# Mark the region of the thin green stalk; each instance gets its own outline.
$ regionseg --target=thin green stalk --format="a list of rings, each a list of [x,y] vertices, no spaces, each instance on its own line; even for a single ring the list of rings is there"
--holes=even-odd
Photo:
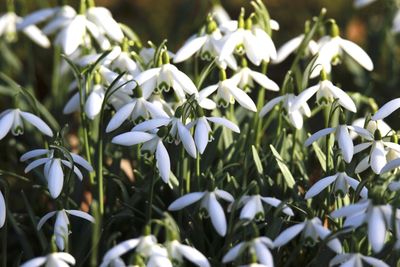
[[[98,266],[98,261],[97,263],[100,238],[101,234],[102,216],[100,215],[98,203],[95,199],[92,203],[91,208],[92,214],[95,219],[95,223],[93,224],[92,233],[92,245],[91,252],[90,267],[94,267]]]
[[[295,153],[297,142],[296,143],[297,133],[299,131],[295,128],[293,133],[292,136],[292,141],[293,145],[292,143],[291,159],[291,170],[293,174],[294,171],[295,155]]]
[[[103,111],[100,116],[99,129],[99,134],[97,144],[97,167],[96,174],[98,189],[98,193],[99,209],[100,215],[104,215],[104,195],[103,174]]]
[[[146,222],[149,223],[151,221],[152,217],[152,210],[154,194],[155,176],[156,175],[151,175],[149,198],[148,199],[148,207],[146,217]]]
[[[59,107],[63,98],[58,96],[60,96],[59,92],[60,90],[60,73],[61,53],[61,47],[57,45],[57,46],[54,47],[53,58],[53,63],[52,84],[52,88],[51,88],[54,104],[55,107]]]

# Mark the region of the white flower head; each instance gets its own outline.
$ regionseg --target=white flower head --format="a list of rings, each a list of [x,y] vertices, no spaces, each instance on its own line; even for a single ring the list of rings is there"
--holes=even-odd
[[[387,136],[392,135],[394,131],[392,129],[387,123],[382,120],[369,120],[367,124],[366,123],[366,118],[360,118],[353,121],[352,126],[356,126],[361,128],[365,128],[367,130],[372,134],[374,134],[377,129],[380,131],[383,136]],[[357,136],[353,131],[350,134],[354,140]]]
[[[0,114],[0,140],[4,138],[7,133],[11,130],[12,133],[15,137],[24,133],[24,125],[23,121],[30,123],[32,125],[45,135],[52,137],[53,133],[49,126],[41,119],[35,115],[31,113],[22,111],[18,109],[8,109],[4,111]]]
[[[262,264],[261,266],[265,266],[272,267],[274,266],[273,259],[270,249],[274,248],[274,244],[269,238],[265,237],[258,237],[246,242],[241,242],[230,249],[224,256],[222,260],[224,264],[225,263],[231,262],[238,258],[245,250],[249,250],[250,253],[256,256],[258,262]],[[252,266],[254,265],[249,265]]]
[[[55,240],[57,247],[61,250],[65,250],[65,243],[68,239],[70,223],[69,224],[68,214],[82,218],[90,222],[94,223],[95,219],[89,214],[85,212],[77,210],[68,210],[62,209],[62,210],[50,212],[43,216],[37,225],[37,229],[40,230],[47,220],[56,215],[56,220],[54,226],[54,232]]]
[[[231,77],[232,80],[236,81],[239,88],[254,87],[254,82],[255,82],[260,85],[264,88],[268,90],[275,91],[279,91],[279,87],[274,81],[270,79],[264,74],[254,71],[247,67],[242,67],[236,72],[234,76]]]
[[[53,253],[46,255],[48,256],[43,256],[39,257],[29,260],[21,265],[21,267],[38,267],[44,265],[47,267],[57,267],[64,266],[62,267],[74,266],[76,263],[75,259],[71,254],[63,252],[55,252]]]
[[[184,258],[191,262],[197,266],[202,267],[210,267],[210,265],[207,259],[203,254],[193,247],[186,245],[182,244],[178,241],[176,240],[172,240],[174,241],[169,241],[164,245],[167,247],[168,253],[173,260],[182,263]]]
[[[211,221],[215,229],[220,236],[225,236],[227,229],[227,224],[225,214],[221,205],[218,203],[217,198],[220,198],[228,202],[234,202],[234,197],[227,192],[219,189],[216,189],[213,191],[195,192],[187,194],[179,198],[169,205],[168,210],[173,211],[179,210],[196,202],[201,200],[201,211],[205,213],[210,216]]]
[[[331,231],[323,226],[321,220],[315,216],[313,219],[307,219],[303,222],[290,227],[280,233],[278,237],[274,240],[274,244],[277,248],[284,245],[294,238],[302,231],[302,239],[303,237],[307,245],[313,245],[320,239],[324,239],[328,237],[331,233]],[[342,246],[340,242],[337,238],[332,238],[327,244],[328,247],[337,253],[342,253]]]
[[[341,267],[359,267],[364,266],[364,263],[374,267],[390,267],[386,263],[381,260],[378,259],[370,256],[365,256],[359,253],[346,253],[344,254],[340,254],[336,256],[330,261],[329,266],[335,266],[339,265]]]
[[[273,207],[277,207],[282,206],[282,212],[290,216],[294,216],[292,209],[285,204],[282,205],[282,201],[278,199],[271,197],[263,197],[257,194],[258,195],[247,195],[242,197],[239,201],[239,206],[243,206],[240,214],[240,218],[243,219],[253,220],[254,218],[259,219],[264,219],[264,215],[265,211],[264,210],[263,203]]]
[[[303,115],[307,117],[311,117],[311,111],[308,105],[305,101],[302,104],[295,107],[293,105],[296,101],[297,97],[293,94],[286,94],[272,99],[260,110],[259,117],[263,117],[269,112],[277,105],[281,103],[284,110],[286,110],[290,123],[297,129],[301,129],[303,126]]]
[[[287,57],[298,49],[300,45],[303,42],[305,35],[303,34],[300,35],[295,37],[296,38],[291,39],[284,44],[278,49],[277,54],[277,58],[272,61],[274,64],[278,64],[284,61]],[[314,40],[310,40],[307,46],[307,50],[311,55],[315,55],[318,51],[318,45]]]
[[[20,160],[25,161],[36,157],[43,156],[47,157],[37,159],[31,162],[25,169],[25,173],[26,173],[39,166],[44,165],[44,175],[47,181],[50,194],[54,199],[58,197],[61,193],[64,181],[64,174],[62,166],[66,166],[67,168],[72,169],[77,177],[81,180],[83,179],[83,175],[79,168],[75,164],[79,165],[85,169],[90,172],[94,170],[92,167],[85,159],[78,155],[74,153],[69,153],[69,155],[73,161],[73,165],[71,165],[71,162],[65,159],[61,158],[55,157],[56,151],[53,149],[36,149],[26,153],[21,156]],[[63,156],[68,159],[68,154]]]

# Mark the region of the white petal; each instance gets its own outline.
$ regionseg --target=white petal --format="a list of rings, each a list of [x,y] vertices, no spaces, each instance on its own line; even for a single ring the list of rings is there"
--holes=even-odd
[[[400,108],[400,98],[396,98],[388,102],[379,109],[374,115],[371,119],[377,121],[375,120],[380,120],[385,118],[395,111],[396,110]]]
[[[222,199],[228,202],[232,202],[234,201],[234,197],[229,193],[223,190],[217,189],[216,188],[214,192],[217,197]]]
[[[145,132],[133,131],[134,132],[129,132],[118,135],[113,138],[111,142],[115,144],[123,145],[126,146],[130,146],[146,142],[154,138],[154,135]]]
[[[27,112],[20,111],[21,116],[28,122],[32,124],[34,126],[44,134],[49,136],[52,137],[53,135],[53,133],[49,126],[41,119],[35,115],[32,114]]]
[[[46,163],[50,160],[52,159],[48,158],[41,158],[39,159],[38,159],[32,162],[25,168],[24,172],[26,173],[39,166]]]
[[[190,95],[194,94],[197,95],[198,93],[198,91],[192,80],[184,73],[178,70],[175,66],[171,65],[168,66],[173,76],[175,81],[181,86],[184,91]]]
[[[95,221],[94,217],[87,213],[79,210],[64,210],[68,213],[74,216],[76,216],[84,219],[89,221],[93,223],[95,223]]]
[[[327,244],[327,246],[337,253],[341,253],[342,251],[342,246],[340,242],[337,238],[333,238],[335,239],[331,239]],[[325,239],[327,236],[331,234],[331,231],[325,228],[321,225],[315,225],[314,223],[314,227],[321,239]]]
[[[280,102],[284,100],[285,98],[285,96],[280,96],[275,98],[274,98],[269,101],[261,110],[259,114],[260,117],[262,117],[266,115],[272,108]]]
[[[82,157],[74,153],[70,153],[71,156],[74,162],[78,164],[83,167],[90,172],[93,171],[93,167],[90,165],[88,161],[87,161]]]
[[[357,165],[355,169],[355,173],[357,173],[357,174],[362,172],[366,170],[370,165],[369,160],[370,162],[370,158],[371,157],[367,156],[363,158]]]
[[[350,41],[340,38],[340,44],[342,49],[357,62],[368,71],[372,71],[374,67],[372,61],[366,52],[360,47],[356,44]]]
[[[20,157],[20,161],[22,161],[22,162],[35,157],[47,154],[50,151],[47,149],[36,149],[25,153]]]
[[[396,158],[398,159],[395,159],[389,162],[382,168],[380,173],[382,174],[390,171],[399,167],[400,165],[400,158]]]
[[[283,61],[292,53],[299,47],[304,37],[304,35],[300,35],[290,40],[283,45],[282,46],[277,52],[277,57],[273,62],[277,64],[282,62]]]
[[[346,93],[341,89],[335,86],[330,82],[328,83],[326,83],[334,97],[338,99],[338,103],[343,107],[348,110],[355,113],[357,112],[357,109],[354,102],[348,94]]]
[[[179,210],[196,202],[201,199],[204,195],[204,192],[194,192],[185,195],[177,199],[169,205],[168,210],[170,211],[174,211]]]
[[[341,124],[337,130],[338,132],[337,131],[338,138],[337,136],[338,141],[338,145],[342,153],[345,162],[350,163],[353,157],[354,151],[354,146],[352,140],[352,139],[347,128],[347,126],[342,125]]]
[[[304,145],[307,146],[309,146],[314,142],[320,138],[331,133],[335,131],[335,128],[327,128],[320,130],[315,133],[306,140]]]
[[[219,58],[222,60],[224,60],[233,53],[237,45],[241,43],[243,39],[243,32],[241,31],[237,31],[223,38],[224,43],[220,52]]]
[[[377,141],[373,144],[372,148],[370,160],[371,168],[376,174],[380,174],[380,173],[382,169],[386,164],[387,163],[386,161],[385,150],[382,142],[381,141]]]
[[[180,244],[177,248],[180,254],[181,254],[187,259],[196,265],[202,267],[209,267],[210,265],[207,259],[204,255],[194,248],[186,245]]]
[[[290,110],[296,110],[300,108],[303,105],[319,90],[320,90],[321,85],[319,84],[318,84],[306,89],[299,94],[295,99],[292,104],[290,108]]]
[[[231,86],[230,85],[229,90],[235,99],[239,104],[245,108],[251,110],[249,111],[257,112],[257,108],[255,104],[251,98],[242,90],[239,88],[235,86]]]
[[[119,25],[112,17],[111,13],[106,8],[102,7],[92,7],[87,10],[87,14],[89,19],[95,23],[98,26],[102,27],[106,34],[112,39],[117,42],[122,42],[122,41],[124,37],[123,33]]]
[[[209,126],[207,122],[204,118],[199,118],[197,123],[196,126],[195,133],[194,131],[195,137],[194,135],[196,145],[198,150],[200,154],[204,154],[203,153],[208,143],[209,139]]]
[[[350,177],[346,175],[345,178],[348,184],[355,190],[356,190],[360,182],[355,179]],[[360,193],[360,196],[365,199],[368,197],[368,189],[364,186],[363,186]]]
[[[214,117],[207,117],[207,121],[208,120],[214,123],[219,124],[237,133],[240,133],[240,130],[238,126],[229,120],[225,119],[226,118]]]
[[[132,239],[124,241],[120,243],[111,249],[107,251],[103,258],[103,262],[108,262],[113,260],[114,259],[119,257],[128,251],[134,248],[139,244],[140,240],[141,239],[135,238],[137,239]]]
[[[220,236],[226,236],[227,226],[225,215],[223,210],[221,206],[216,199],[216,198],[214,193],[210,193],[207,207],[210,218],[213,225],[215,229]]]
[[[48,183],[48,187],[50,194],[54,200],[55,199],[60,195],[63,186],[64,178],[63,169],[62,171],[61,163],[60,159],[53,159],[50,166],[49,172],[47,177]]]
[[[6,206],[4,197],[1,191],[0,192],[0,228],[3,227],[4,223],[5,223],[6,215]]]
[[[135,78],[136,82],[140,85],[141,85],[146,82],[157,77],[157,76],[160,72],[161,69],[159,68],[151,68],[153,69],[149,69],[142,72],[136,77]]]
[[[161,141],[158,141],[155,157],[157,162],[156,164],[159,171],[161,177],[165,183],[168,183],[170,174],[170,160],[169,155],[165,147]]]
[[[239,253],[244,245],[243,241],[230,249],[224,256],[222,260],[223,263],[227,263],[232,261],[236,259],[239,255]]]
[[[40,230],[46,221],[56,214],[57,212],[58,211],[53,211],[51,212],[50,212],[46,214],[42,217],[38,223],[36,228],[38,229],[36,230]]]
[[[194,158],[196,158],[196,146],[192,136],[191,136],[190,132],[182,123],[178,122],[178,133],[183,145],[185,149],[189,154],[191,156]]]
[[[389,267],[389,265],[384,262],[383,261],[372,257],[366,256],[361,256],[362,260],[366,262],[370,265],[374,267]]]
[[[264,74],[253,71],[251,71],[250,74],[255,81],[263,87],[270,90],[275,91],[279,91],[279,87],[274,81],[270,79],[265,75]]]
[[[256,241],[254,244],[255,251],[258,261],[263,264],[267,266],[273,266],[273,258],[270,251],[269,250],[265,245],[260,242],[262,241]]]
[[[65,54],[67,55],[71,55],[79,46],[83,41],[83,39],[85,31],[86,20],[84,16],[82,15],[77,15],[58,35],[55,41],[55,43],[61,45]]]
[[[365,210],[368,206],[370,201],[364,200],[357,203],[348,205],[336,210],[331,213],[331,216],[334,218],[344,217],[352,215],[356,213]]]
[[[73,256],[68,253],[62,252],[56,252],[58,253],[53,253],[52,255],[57,258],[62,260],[72,265],[75,265],[76,263],[76,262]]]
[[[304,223],[301,223],[297,224],[288,228],[279,234],[279,235],[274,241],[274,246],[279,247],[284,245],[287,243],[300,233],[304,228],[305,224]]]
[[[47,257],[39,257],[32,259],[26,262],[19,267],[35,267],[42,266],[45,262],[46,264],[47,258]]]
[[[252,196],[243,207],[240,214],[240,218],[243,219],[247,219],[251,220],[254,218],[258,211],[257,206],[257,201],[259,201],[257,198],[253,197]]]
[[[30,14],[26,16],[23,20],[18,26],[19,29],[22,29],[30,25],[33,25],[43,21],[54,15],[59,9],[57,8],[44,8],[46,9],[41,9]]]
[[[80,109],[80,97],[79,93],[75,93],[69,100],[64,107],[63,112],[65,114],[70,114]]]
[[[201,36],[191,39],[189,39],[179,50],[175,55],[173,59],[173,63],[178,63],[184,61],[190,57],[195,53],[200,50],[203,45],[204,45],[208,38],[208,36]]]
[[[13,124],[14,118],[14,113],[11,109],[10,111],[6,111],[4,112],[8,112],[1,117],[0,118],[0,140],[4,138],[10,130]]]
[[[88,117],[89,118],[93,120],[100,112],[101,110],[104,98],[104,92],[92,91],[92,93],[91,93],[86,101],[85,106],[85,111]]]
[[[135,103],[137,102],[132,102],[130,103],[129,103],[120,108],[111,119],[107,126],[106,131],[108,133],[115,130],[116,129],[120,126],[121,126],[124,121],[128,119],[132,112],[135,106]]]
[[[336,173],[335,175],[329,176],[322,179],[315,183],[308,191],[305,196],[305,199],[308,199],[313,197],[318,194],[332,183],[334,182],[338,175]]]
[[[159,127],[164,126],[165,126],[170,123],[171,119],[167,118],[157,118],[149,120],[148,120],[141,123],[135,126],[132,130],[135,131],[148,131],[153,130]]]
[[[46,48],[50,47],[50,42],[46,35],[38,28],[37,27],[32,25],[25,28],[23,31],[30,39],[40,46],[44,48]]]
[[[372,208],[369,219],[368,220],[368,235],[369,241],[374,252],[377,253],[381,251],[383,247],[385,242],[386,232],[386,227],[384,219],[381,212],[380,212],[379,208]]]

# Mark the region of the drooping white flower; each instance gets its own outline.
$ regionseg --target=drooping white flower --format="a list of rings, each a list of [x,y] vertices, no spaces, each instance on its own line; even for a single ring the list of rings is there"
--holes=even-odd
[[[364,136],[367,140],[366,142],[359,144],[354,147],[354,154],[358,153],[370,147],[369,155],[363,158],[356,167],[355,172],[358,173],[362,172],[370,166],[374,173],[379,174],[382,172],[383,167],[387,164],[388,160],[392,160],[392,154],[387,157],[388,151],[392,150],[396,151],[399,156],[400,154],[400,145],[396,143],[388,141],[383,140],[379,130],[376,130],[374,135]],[[393,167],[390,164],[385,171],[387,171]]]
[[[290,123],[297,129],[301,129],[303,126],[303,114],[307,117],[311,117],[311,111],[306,101],[294,108],[293,105],[296,101],[297,97],[293,94],[285,94],[285,95],[274,98],[269,101],[261,110],[259,114],[260,117],[263,117],[275,107],[278,104],[282,102],[283,104],[283,109],[285,109],[289,118]]]
[[[208,86],[200,91],[200,95],[207,97],[216,91],[217,91],[217,98],[221,100],[225,105],[230,104],[234,104],[236,100],[241,106],[251,111],[256,112],[257,108],[255,104],[252,99],[248,96],[244,90],[240,89],[237,85],[238,81],[231,79],[223,79],[216,84]]]
[[[282,201],[276,198],[270,197],[263,197],[259,195],[247,195],[242,197],[239,201],[239,207],[243,206],[240,214],[240,218],[243,219],[253,220],[254,218],[259,219],[264,219],[264,215],[265,211],[264,210],[263,203],[273,207],[277,207],[282,205],[282,212],[290,216],[294,216],[292,209],[285,204],[281,205]]]
[[[333,192],[341,194],[344,196],[348,194],[348,188],[351,187],[355,192],[360,182],[353,178],[347,175],[347,172],[342,171],[333,175],[322,178],[311,187],[306,193],[305,198],[306,199],[312,198],[317,195],[323,190],[330,185],[333,184]],[[360,192],[360,196],[363,198],[368,198],[368,190],[364,185]]]
[[[203,254],[193,247],[187,245],[181,244],[178,240],[174,240],[172,241],[168,241],[165,245],[168,251],[168,253],[170,257],[175,262],[183,263],[183,258],[184,258],[191,262],[195,265],[201,267],[210,267],[210,265],[207,259]]]
[[[274,244],[277,248],[284,245],[294,238],[302,231],[302,237],[305,241],[306,245],[314,245],[320,239],[324,239],[328,237],[331,233],[331,231],[323,226],[321,220],[315,216],[313,219],[307,219],[303,222],[290,227],[281,232],[278,237],[274,240]],[[335,238],[327,242],[327,246],[331,249],[337,253],[342,253],[342,246],[340,242],[337,238]]]
[[[354,154],[355,154],[354,149],[353,141],[349,132],[350,131],[356,132],[358,134],[366,138],[370,138],[370,133],[366,130],[362,128],[355,126],[351,126],[343,124],[339,124],[338,126],[334,127],[326,128],[318,131],[309,137],[305,142],[305,147],[310,146],[314,142],[319,139],[331,133],[335,133],[335,138],[338,144],[338,146],[342,153],[343,158],[345,162],[350,163],[352,159]]]
[[[366,223],[368,227],[368,239],[373,251],[376,253],[380,252],[383,248],[385,243],[386,234],[389,229],[393,229],[392,216],[395,216],[395,220],[396,222],[400,221],[400,211],[398,208],[393,214],[393,208],[390,204],[382,205],[374,205],[370,199],[365,199],[353,204],[348,205],[332,212],[331,215],[334,218],[346,217],[343,227],[348,227],[357,228]]]
[[[201,201],[200,206],[201,211],[209,215],[214,228],[220,236],[225,236],[227,229],[227,224],[225,214],[221,205],[218,203],[217,198],[220,198],[228,202],[234,202],[234,197],[227,192],[219,189],[216,189],[213,191],[195,192],[187,194],[177,199],[169,205],[168,210],[173,211],[179,210],[188,206],[198,201]]]
[[[35,168],[44,164],[44,175],[47,181],[50,194],[54,199],[58,197],[61,193],[64,182],[64,173],[62,168],[62,164],[68,168],[73,170],[77,177],[81,180],[83,179],[83,175],[79,169],[75,164],[76,164],[84,168],[89,172],[94,171],[92,167],[85,159],[78,155],[74,153],[69,153],[73,161],[74,165],[72,167],[71,162],[67,161],[68,155],[63,155],[66,159],[60,158],[55,157],[55,149],[36,149],[26,153],[21,156],[20,160],[25,161],[37,157],[46,155],[46,157],[37,159],[31,162],[25,169],[25,174]]]
[[[173,65],[169,63],[169,57],[166,51],[162,51],[162,62],[161,66],[149,69],[144,71],[135,77],[136,82],[142,87],[143,93],[143,97],[148,98],[152,94],[155,89],[162,91],[169,91],[170,88],[172,88],[179,99],[182,100],[186,99],[185,93],[191,95],[198,95],[198,91],[192,80],[184,73],[179,70]]]
[[[23,19],[14,13],[10,11],[0,16],[0,37],[4,37],[8,41],[14,41],[15,37],[16,37],[17,31],[21,31],[27,36],[34,42],[40,46],[47,48],[50,46],[50,42],[40,29],[33,25],[22,29],[20,26]]]
[[[322,80],[317,84],[306,89],[299,94],[294,104],[293,103],[293,108],[298,108],[298,106],[303,104],[311,98],[315,94],[317,94],[317,100],[324,98],[329,100],[333,100],[337,99],[339,105],[348,110],[355,113],[358,111],[354,102],[348,94],[341,89],[335,86],[331,81],[327,80],[323,70],[321,73]]]
[[[313,66],[313,70],[311,74],[311,78],[317,77],[321,70],[324,69],[327,73],[331,73],[331,65],[334,65],[338,63],[340,58],[344,53],[349,56],[359,64],[365,69],[369,71],[373,70],[374,66],[372,61],[368,55],[363,49],[353,42],[342,38],[339,35],[339,29],[335,22],[332,22],[330,32],[331,30],[331,35],[322,37],[317,44],[319,45],[318,56]]]
[[[378,267],[390,267],[386,263],[381,260],[378,259],[370,256],[365,256],[359,253],[347,253],[343,254],[340,254],[334,257],[329,263],[330,267],[339,265],[341,267],[360,267],[364,266],[364,263],[369,265],[367,266]]]
[[[189,129],[195,126],[194,137],[194,141],[199,153],[202,154],[205,150],[207,145],[210,141],[210,133],[212,130],[209,124],[209,121],[213,123],[221,125],[233,131],[233,132],[240,133],[240,130],[237,125],[230,121],[224,118],[216,117],[207,117],[203,115],[203,116],[197,118],[196,120],[189,123],[188,126]]]
[[[31,113],[22,111],[18,109],[8,109],[4,111],[0,114],[0,140],[4,138],[7,133],[11,130],[12,133],[15,137],[24,133],[24,125],[23,120],[31,124],[41,132],[46,135],[52,137],[53,133],[49,126],[41,119],[35,115]]]
[[[238,52],[246,54],[247,58],[254,64],[258,66],[260,65],[262,61],[268,62],[272,59],[276,59],[276,51],[275,46],[270,36],[262,29],[257,25],[253,25],[251,17],[244,21],[244,11],[242,10],[238,21],[227,22],[225,27],[229,30],[223,39],[223,43],[220,55],[220,60],[225,60],[234,53],[238,46],[242,48]]]
[[[6,218],[6,205],[4,197],[1,191],[0,192],[0,228],[2,228],[4,226]]]
[[[240,256],[245,250],[249,250],[249,253],[255,255],[258,261],[264,266],[273,267],[274,265],[273,261],[273,257],[270,251],[270,249],[274,248],[274,244],[269,238],[265,237],[258,237],[249,241],[241,242],[233,247],[226,253],[222,259],[223,263],[227,263],[232,262]],[[249,265],[252,266],[254,265]]]
[[[298,49],[300,45],[303,41],[305,36],[306,35],[302,34],[288,41],[279,48],[277,52],[277,58],[272,61],[274,64],[278,64],[284,61],[287,57]],[[307,46],[307,50],[311,55],[315,55],[318,51],[318,45],[314,40],[310,40]]]
[[[221,25],[222,24],[231,20],[229,15],[222,5],[218,4],[214,4],[211,11],[210,12],[217,22],[217,23]]]
[[[366,118],[360,118],[353,121],[352,126],[356,126],[361,128],[365,128],[367,130],[372,134],[374,134],[377,129],[381,132],[383,136],[388,136],[392,134],[393,132],[392,128],[385,122],[382,120],[369,120],[367,124],[365,126],[365,122]],[[350,132],[350,134],[353,139],[357,137],[357,136],[354,132]]]
[[[105,34],[110,38],[115,41],[119,43],[121,43],[124,37],[123,31],[122,31],[120,26],[119,26],[118,22],[115,21],[110,11],[107,9],[103,7],[89,7],[86,11],[86,15],[87,19],[93,23],[100,29],[102,29]]]
[[[254,82],[258,83],[260,85],[264,88],[273,91],[279,91],[279,87],[274,81],[270,79],[264,74],[254,71],[247,67],[243,67],[238,70],[230,79],[236,81],[239,88],[252,87],[254,87]]]
[[[63,252],[56,252],[52,253],[47,255],[48,256],[43,256],[39,257],[29,260],[21,265],[20,267],[38,267],[44,265],[46,266],[44,267],[57,267],[64,266],[62,267],[74,266],[76,263],[75,259],[71,254]]]
[[[68,217],[68,214],[78,217],[82,218],[91,222],[94,223],[95,221],[94,217],[87,213],[79,210],[68,210],[62,209],[62,210],[50,212],[43,216],[37,225],[37,229],[40,230],[47,220],[56,215],[56,220],[54,226],[54,231],[55,241],[58,248],[62,251],[65,249],[65,243],[68,239],[70,233],[69,229],[70,225]]]

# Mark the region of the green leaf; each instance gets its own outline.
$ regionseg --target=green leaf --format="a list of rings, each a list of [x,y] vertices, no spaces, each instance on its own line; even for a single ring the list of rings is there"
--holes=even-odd
[[[273,146],[274,145],[270,145],[270,148],[273,154],[276,159],[278,166],[281,171],[286,182],[289,188],[293,188],[295,181],[290,171],[287,166],[284,162],[282,158],[278,152]]]
[[[253,157],[256,167],[258,173],[261,174],[263,173],[263,167],[259,156],[256,148],[253,144],[252,147],[252,153]]]
[[[319,148],[318,142],[313,142],[312,145],[317,157],[319,162],[321,166],[325,173],[326,169],[326,156],[325,154],[320,147]]]

